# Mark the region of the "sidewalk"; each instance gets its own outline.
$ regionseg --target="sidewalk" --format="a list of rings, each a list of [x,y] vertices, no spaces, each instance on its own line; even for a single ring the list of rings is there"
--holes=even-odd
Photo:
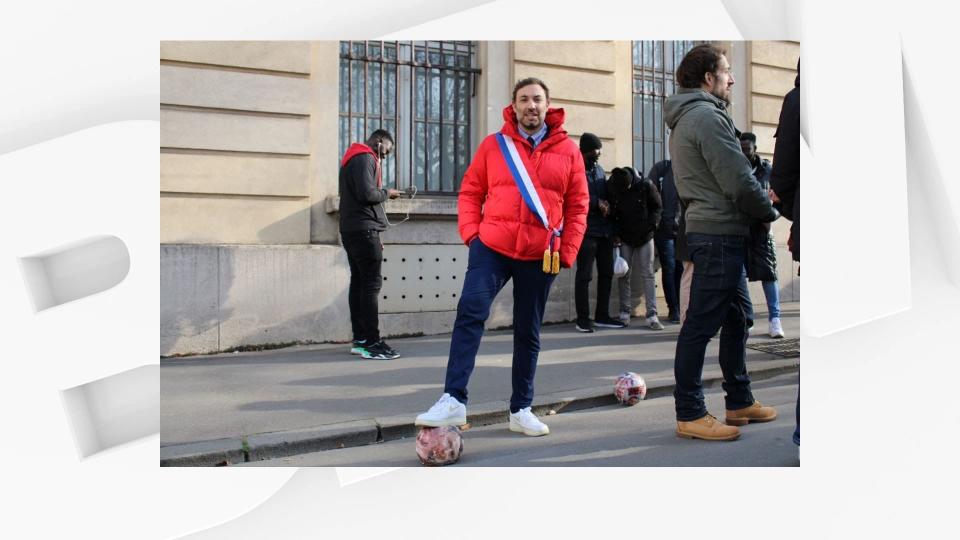
[[[299,347],[270,351],[161,360],[161,465],[211,465],[250,461],[415,436],[414,417],[434,403],[442,391],[450,334],[389,341],[403,356],[393,361],[364,360],[349,354],[349,344]],[[665,331],[652,331],[641,325],[644,319],[634,319],[631,329],[600,329],[591,335],[578,333],[571,323],[543,327],[536,381],[535,413],[613,404],[613,382],[618,374],[631,370],[646,378],[649,397],[671,394],[673,385],[673,358],[679,325],[667,324]],[[506,422],[510,387],[512,332],[505,330],[486,333],[470,383],[469,421],[475,426]],[[747,349],[747,363],[755,380],[798,369],[799,360]],[[721,376],[717,361],[718,339],[708,346],[704,372],[704,385],[719,384]],[[799,303],[784,303],[782,319],[787,337],[799,337]],[[758,313],[756,331],[748,343],[767,342],[765,314]]]

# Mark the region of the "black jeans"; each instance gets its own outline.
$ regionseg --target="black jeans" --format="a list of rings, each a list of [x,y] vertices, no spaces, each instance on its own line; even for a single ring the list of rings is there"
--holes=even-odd
[[[702,372],[706,346],[719,329],[720,331],[719,363],[724,377],[723,388],[726,393],[726,409],[733,410],[749,407],[754,401],[745,362],[748,327],[748,319],[752,317],[752,310],[744,276],[744,261],[746,250],[746,237],[692,233],[687,235],[689,254],[694,264],[689,306],[677,343],[674,366],[676,383],[674,394],[677,421],[697,420],[707,414],[702,389]]]
[[[584,237],[583,241],[577,256],[577,268],[575,278],[575,299],[577,318],[583,320],[589,319],[589,284],[592,279],[593,264],[595,259],[598,271],[597,296],[594,320],[601,320],[609,318],[609,302],[613,272],[613,246],[610,238],[598,237]]]
[[[375,230],[341,232],[342,243],[346,251],[351,273],[348,299],[354,340],[368,340],[368,344],[374,343],[380,340],[378,317],[378,299],[382,284],[381,268],[382,264],[382,244],[379,237],[379,232]]]

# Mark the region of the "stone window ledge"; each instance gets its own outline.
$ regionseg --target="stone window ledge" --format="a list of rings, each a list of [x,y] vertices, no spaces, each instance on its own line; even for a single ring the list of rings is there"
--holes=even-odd
[[[413,199],[401,198],[385,201],[384,206],[387,215],[404,215],[408,214],[412,216],[418,215],[427,216],[457,216],[457,197],[417,196]],[[331,196],[326,199],[325,211],[329,214],[336,214],[339,208],[340,196]]]

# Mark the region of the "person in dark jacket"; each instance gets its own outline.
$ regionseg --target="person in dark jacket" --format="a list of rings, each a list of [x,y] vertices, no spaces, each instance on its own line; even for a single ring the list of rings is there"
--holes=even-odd
[[[761,281],[768,309],[769,334],[770,338],[785,338],[780,318],[779,284],[777,274],[777,264],[775,243],[768,223],[755,223],[751,225],[747,261],[747,276],[750,281]],[[741,150],[753,168],[753,173],[765,193],[771,194],[769,181],[772,167],[769,161],[761,158],[756,152],[756,135],[745,131],[740,137]],[[779,206],[771,199],[775,208]]]
[[[771,175],[771,187],[782,205],[784,216],[792,221],[789,245],[795,261],[800,261],[800,166],[799,156],[800,136],[800,67],[798,62],[798,74],[795,80],[795,87],[785,96],[775,137],[776,138]]]
[[[674,180],[671,160],[667,159],[654,164],[649,172],[648,177],[658,189],[663,205],[661,220],[654,237],[654,243],[661,266],[661,279],[669,314],[669,322],[680,323],[680,314],[679,290],[682,271],[682,263],[677,262],[675,255],[681,215],[681,207]]]
[[[754,399],[745,362],[748,327],[752,309],[746,287],[745,265],[746,243],[752,222],[773,222],[779,215],[753,176],[750,165],[741,152],[733,120],[728,113],[734,79],[725,51],[713,44],[700,44],[685,55],[676,72],[676,80],[680,89],[664,102],[664,118],[670,130],[669,147],[678,192],[685,206],[687,245],[693,268],[689,307],[677,341],[674,369],[676,383],[674,393],[678,436],[706,440],[732,440],[741,436],[737,426],[774,420],[777,416],[776,408],[762,405]],[[724,424],[708,413],[703,395],[702,374],[706,347],[719,330],[720,334],[719,361],[724,378],[726,416]]]
[[[351,273],[348,298],[353,336],[351,353],[370,359],[395,359],[400,355],[382,340],[379,331],[378,297],[382,284],[381,268],[382,262],[382,244],[378,233],[386,229],[387,224],[382,201],[399,197],[400,192],[396,190],[382,187],[381,162],[394,150],[394,142],[390,133],[384,130],[375,130],[365,143],[353,143],[342,158],[339,176],[340,201],[339,208],[340,236],[346,252]]]
[[[587,218],[587,229],[577,257],[577,267],[575,279],[575,301],[577,314],[576,329],[581,332],[594,332],[589,317],[589,285],[592,278],[593,264],[596,259],[598,277],[596,305],[593,324],[598,327],[607,328],[623,328],[625,324],[609,317],[609,302],[613,272],[613,247],[611,239],[612,227],[608,219],[610,208],[607,195],[605,172],[597,162],[602,152],[602,141],[593,133],[583,133],[580,139],[579,146],[584,162],[590,199],[589,212]]]
[[[771,174],[771,188],[782,204],[784,216],[792,220],[789,245],[794,261],[800,262],[800,162],[799,158],[800,138],[800,63],[798,59],[797,74],[794,88],[785,96],[777,128],[773,168]],[[799,388],[796,407],[796,427],[793,438],[796,445],[800,444]]]
[[[643,285],[646,308],[646,325],[653,330],[662,330],[663,326],[658,317],[657,313],[653,267],[654,249],[653,238],[661,219],[662,203],[659,192],[651,181],[643,177],[631,167],[614,168],[608,183],[608,193],[610,197],[611,209],[610,213],[615,235],[613,244],[620,247],[622,257],[626,260],[630,268],[626,275],[619,278],[620,321],[629,321],[631,310],[631,273],[639,272]]]

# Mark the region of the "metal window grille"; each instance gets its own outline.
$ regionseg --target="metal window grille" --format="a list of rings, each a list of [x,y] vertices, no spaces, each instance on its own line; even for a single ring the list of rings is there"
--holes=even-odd
[[[339,155],[342,156],[351,143],[364,141],[377,128],[384,128],[394,136],[396,151],[384,162],[383,175],[384,185],[404,189],[414,184],[421,193],[451,194],[457,191],[470,159],[471,118],[477,84],[476,78],[482,71],[476,67],[475,43],[466,41],[342,41],[340,45]]]
[[[675,71],[686,53],[700,42],[690,41],[634,41],[632,45],[633,69],[632,85],[633,103],[633,160],[634,168],[645,176],[656,162],[669,158],[665,123],[663,117],[663,106],[665,98],[675,92]]]

